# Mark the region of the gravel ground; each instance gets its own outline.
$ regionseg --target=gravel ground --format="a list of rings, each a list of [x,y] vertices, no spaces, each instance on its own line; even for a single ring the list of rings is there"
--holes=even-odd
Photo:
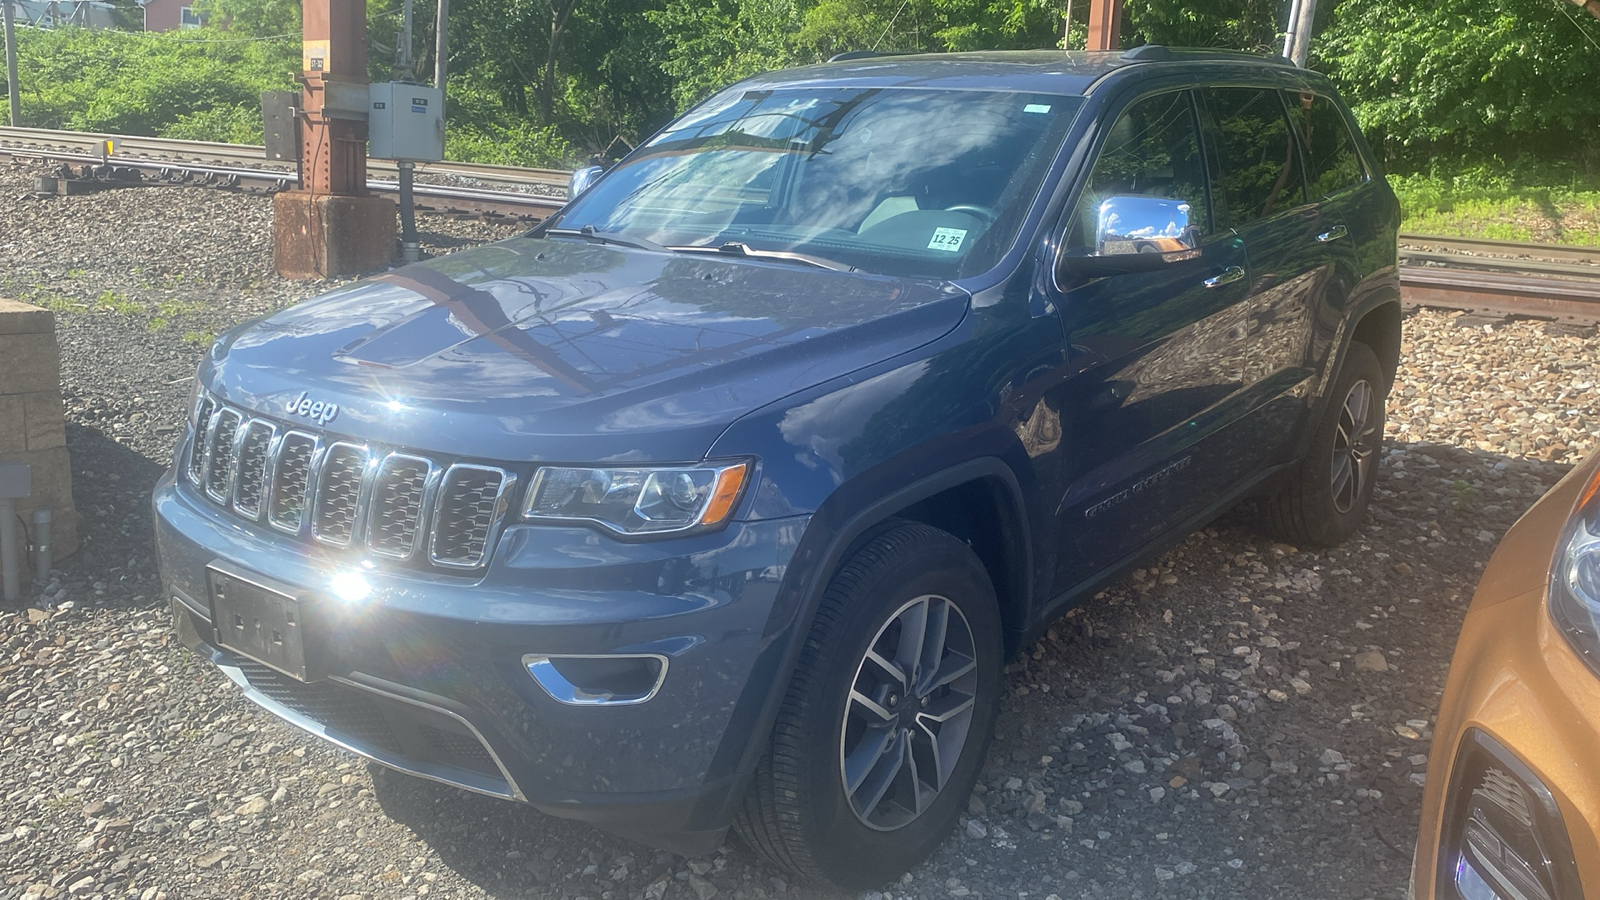
[[[1505,528],[1593,445],[1600,412],[1594,336],[1532,322],[1466,327],[1449,314],[1410,315],[1377,500],[1361,535],[1340,549],[1314,553],[1264,539],[1242,507],[1067,617],[1012,665],[995,745],[966,817],[930,862],[865,899],[975,897],[1027,900],[1184,897],[1400,898],[1405,891],[1433,718],[1454,638],[1477,575]],[[189,376],[212,332],[308,295],[318,288],[271,277],[267,200],[257,196],[191,188],[147,188],[41,202],[18,200],[34,170],[0,168],[0,292],[57,308],[82,545],[27,608],[0,611],[0,898],[544,897],[594,900],[829,897],[837,894],[785,881],[735,842],[700,860],[661,854],[567,821],[371,767],[272,719],[171,640],[154,570],[147,497],[175,442]],[[435,248],[501,235],[474,224],[426,218],[421,225]]]

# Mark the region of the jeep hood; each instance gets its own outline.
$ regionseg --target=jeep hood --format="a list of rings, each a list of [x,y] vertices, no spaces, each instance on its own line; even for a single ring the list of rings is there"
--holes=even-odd
[[[470,457],[515,461],[682,461],[699,459],[728,424],[750,411],[797,391],[926,344],[955,327],[966,311],[969,295],[946,283],[854,274],[742,258],[652,252],[563,238],[521,238],[456,253],[349,285],[231,331],[218,342],[199,377],[227,401],[290,423],[316,424],[290,412],[299,397],[339,407],[325,429],[364,440]]]

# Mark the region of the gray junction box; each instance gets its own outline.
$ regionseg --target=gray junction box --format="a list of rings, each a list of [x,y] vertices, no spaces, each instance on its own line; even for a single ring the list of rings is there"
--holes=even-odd
[[[440,90],[430,86],[392,82],[370,84],[369,89],[370,102],[368,111],[369,153],[370,158],[421,161],[439,161],[443,158],[444,140],[443,99]]]

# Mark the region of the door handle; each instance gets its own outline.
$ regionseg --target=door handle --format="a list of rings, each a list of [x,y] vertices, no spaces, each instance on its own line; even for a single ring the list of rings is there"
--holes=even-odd
[[[1205,280],[1202,285],[1207,288],[1214,288],[1236,282],[1244,278],[1246,273],[1240,266],[1229,266],[1219,274]]]
[[[1340,224],[1327,231],[1316,236],[1316,241],[1325,243],[1343,238],[1348,235],[1348,230],[1345,225]]]

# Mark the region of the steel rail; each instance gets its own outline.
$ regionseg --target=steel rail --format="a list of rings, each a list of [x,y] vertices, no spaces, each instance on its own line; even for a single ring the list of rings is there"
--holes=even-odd
[[[130,158],[180,161],[241,163],[251,167],[275,170],[294,169],[291,163],[267,159],[262,146],[42,129],[0,127],[0,151],[42,149],[98,155],[99,149],[107,139],[113,142],[113,161],[125,161]],[[538,186],[564,192],[571,173],[561,170],[456,162],[417,163],[416,173],[455,177],[486,182]],[[371,159],[368,163],[369,171],[386,176],[397,176],[398,170],[392,161]]]
[[[1540,259],[1565,262],[1600,264],[1600,248],[1590,247],[1466,238],[1402,233],[1398,238],[1403,247],[1414,247],[1419,250],[1458,255],[1497,256],[1502,257]]]
[[[108,159],[101,154],[57,147],[15,146],[0,140],[0,155],[20,156],[94,165],[105,162],[112,166],[153,172],[164,181],[172,183],[194,183],[227,186],[253,186],[270,191],[285,190],[299,183],[297,173],[287,168],[239,167],[197,162],[113,155]],[[418,208],[446,212],[504,216],[527,219],[545,217],[565,203],[563,198],[525,192],[480,189],[457,185],[418,183],[412,187]],[[368,178],[367,189],[380,194],[398,193],[397,181]]]

